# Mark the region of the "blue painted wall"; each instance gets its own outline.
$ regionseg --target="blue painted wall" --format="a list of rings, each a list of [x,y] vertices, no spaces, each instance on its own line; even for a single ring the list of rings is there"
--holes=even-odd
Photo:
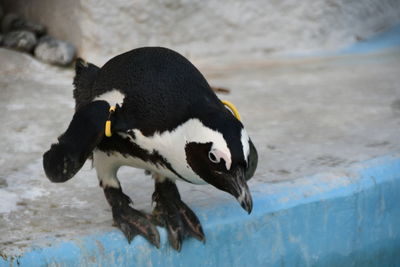
[[[161,228],[162,246],[159,250],[151,246],[142,237],[136,237],[130,246],[119,231],[85,237],[74,241],[55,244],[51,247],[36,248],[15,259],[0,259],[0,266],[9,266],[10,262],[24,266],[43,266],[56,263],[60,266],[192,266],[400,266],[400,156],[389,156],[364,163],[348,171],[347,177],[333,176],[329,174],[309,177],[291,182],[275,184],[268,184],[254,192],[254,209],[250,217],[241,212],[235,202],[209,210],[195,209],[204,227],[207,238],[206,245],[194,240],[186,240],[180,253],[175,252],[167,243],[166,233]]]

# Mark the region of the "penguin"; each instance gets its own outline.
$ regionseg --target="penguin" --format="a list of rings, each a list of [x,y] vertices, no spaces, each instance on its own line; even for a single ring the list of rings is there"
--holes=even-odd
[[[166,228],[171,246],[180,252],[183,240],[189,236],[205,242],[205,236],[199,220],[193,211],[182,201],[176,184],[176,180],[196,184],[209,184],[232,195],[239,203],[244,210],[250,213],[253,205],[251,194],[247,182],[254,174],[257,167],[258,155],[254,145],[241,122],[220,100],[197,68],[187,59],[175,51],[161,47],[144,47],[135,49],[112,58],[101,68],[80,59],[76,62],[73,94],[76,104],[75,112],[67,129],[43,156],[43,165],[45,173],[49,180],[56,183],[64,182],[72,178],[81,168],[88,158],[92,159],[101,186],[112,211],[114,225],[122,231],[129,242],[137,235],[141,235],[159,249],[160,239],[156,224]],[[132,200],[123,192],[116,172],[122,165],[143,169],[154,178],[155,188],[152,198],[155,205],[151,215],[135,209]]]

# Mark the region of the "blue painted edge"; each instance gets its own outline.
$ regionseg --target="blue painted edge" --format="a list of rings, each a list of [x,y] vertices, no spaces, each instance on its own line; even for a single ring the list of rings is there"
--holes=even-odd
[[[339,51],[339,54],[352,54],[367,53],[400,46],[400,24],[395,26],[384,32],[382,32],[372,37],[362,41],[356,43],[346,48]]]
[[[400,264],[400,207],[400,155],[390,155],[355,165],[340,175],[328,173],[311,176],[287,182],[262,185],[252,190],[254,201],[254,209],[250,216],[245,215],[234,201],[219,206],[203,208],[193,207],[202,222],[207,239],[206,244],[191,239],[185,240],[182,251],[178,253],[169,247],[164,229],[159,228],[161,236],[161,248],[157,249],[148,244],[142,237],[136,237],[129,246],[119,230],[82,237],[69,241],[60,241],[54,239],[51,246],[34,247],[22,255],[12,258],[0,258],[0,266],[45,266],[53,264],[60,266],[141,266],[145,265],[158,266],[292,266],[296,265],[331,266],[387,266]]]
[[[344,48],[332,51],[320,50],[315,51],[308,53],[289,53],[285,55],[296,58],[325,57],[341,56],[357,54],[363,54],[379,52],[391,49],[400,49],[400,23],[384,31],[378,33],[371,37],[365,39],[361,41],[356,42]]]

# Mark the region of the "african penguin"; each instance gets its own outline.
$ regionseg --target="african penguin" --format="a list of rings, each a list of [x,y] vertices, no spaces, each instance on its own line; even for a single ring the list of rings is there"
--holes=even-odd
[[[241,122],[222,104],[201,73],[184,57],[170,49],[158,47],[143,47],[126,52],[111,59],[101,68],[78,59],[76,65],[75,88],[73,94],[76,101],[76,110],[71,122],[67,129],[43,156],[43,164],[46,175],[53,182],[63,182],[73,177],[91,155],[102,188],[111,207],[115,225],[122,230],[129,242],[139,233],[158,248],[160,243],[159,234],[153,223],[166,227],[170,243],[176,250],[180,250],[183,238],[191,236],[203,241],[205,237],[200,223],[194,212],[181,200],[175,181],[180,180],[195,184],[210,184],[234,196],[245,210],[250,213],[252,209],[252,199],[246,181],[252,177],[256,169],[258,158],[256,150]],[[143,213],[132,208],[130,198],[123,193],[117,175],[118,168],[124,165],[140,168],[150,172],[155,180],[155,190],[152,200],[156,203],[152,216]],[[111,137],[105,136],[106,121],[111,121]],[[114,105],[116,110],[110,110]]]

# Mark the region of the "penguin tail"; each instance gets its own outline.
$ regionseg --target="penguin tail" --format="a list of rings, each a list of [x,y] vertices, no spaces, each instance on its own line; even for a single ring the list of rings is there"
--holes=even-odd
[[[81,58],[77,58],[75,65],[75,76],[73,82],[75,88],[73,91],[73,96],[76,102],[76,110],[87,103],[91,102],[93,98],[92,88],[98,72],[100,68],[93,64],[86,62]]]

